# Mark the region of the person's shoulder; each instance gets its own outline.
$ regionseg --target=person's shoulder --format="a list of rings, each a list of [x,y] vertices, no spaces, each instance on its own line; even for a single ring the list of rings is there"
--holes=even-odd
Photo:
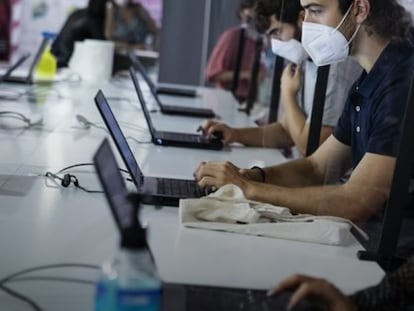
[[[240,27],[232,27],[224,31],[221,35],[222,38],[227,39],[233,38],[239,35],[240,33]]]

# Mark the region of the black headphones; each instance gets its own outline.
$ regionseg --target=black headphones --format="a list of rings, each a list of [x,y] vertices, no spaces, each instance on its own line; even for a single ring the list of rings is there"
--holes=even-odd
[[[79,184],[79,180],[78,179],[75,175],[67,173],[63,175],[63,178],[55,174],[48,171],[45,174],[45,176],[51,178],[56,179],[61,181],[61,186],[65,187],[65,188],[69,187],[71,183],[77,188],[78,188],[88,193],[102,193],[102,191],[96,190],[91,190],[87,189]]]

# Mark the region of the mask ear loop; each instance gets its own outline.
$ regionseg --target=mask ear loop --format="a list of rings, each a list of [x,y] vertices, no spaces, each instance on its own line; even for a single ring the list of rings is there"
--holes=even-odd
[[[335,31],[339,31],[339,29],[343,24],[346,19],[351,11],[352,7],[353,7],[354,3],[351,3],[351,4],[347,11],[336,28],[333,30],[332,31],[333,34]],[[355,31],[348,42],[347,41],[347,46],[349,46],[354,39],[358,33],[361,26],[359,23]]]

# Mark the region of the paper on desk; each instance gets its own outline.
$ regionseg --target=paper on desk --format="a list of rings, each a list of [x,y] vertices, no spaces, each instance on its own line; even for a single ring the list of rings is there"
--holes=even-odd
[[[293,215],[288,208],[275,206],[268,204],[246,200],[240,188],[234,185],[225,185],[216,192],[200,199],[181,199],[179,206],[179,215],[181,224],[186,227],[210,230],[225,231],[235,233],[301,241],[321,244],[338,245],[347,245],[354,240],[350,231],[353,226],[367,239],[367,235],[349,220],[331,216]]]

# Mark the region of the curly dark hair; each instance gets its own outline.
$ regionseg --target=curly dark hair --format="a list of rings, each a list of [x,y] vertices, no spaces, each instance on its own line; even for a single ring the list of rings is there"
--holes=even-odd
[[[303,10],[300,3],[300,0],[258,0],[255,7],[256,21],[256,27],[259,32],[265,32],[269,28],[270,24],[270,17],[275,15],[279,21],[291,24],[296,25],[299,17],[300,12]]]
[[[375,33],[381,37],[394,40],[399,40],[409,38],[412,32],[412,21],[411,17],[404,7],[399,4],[397,0],[369,0],[371,9],[366,21],[366,25],[368,26],[372,33]],[[340,9],[343,14],[348,10],[353,0],[338,0]]]

